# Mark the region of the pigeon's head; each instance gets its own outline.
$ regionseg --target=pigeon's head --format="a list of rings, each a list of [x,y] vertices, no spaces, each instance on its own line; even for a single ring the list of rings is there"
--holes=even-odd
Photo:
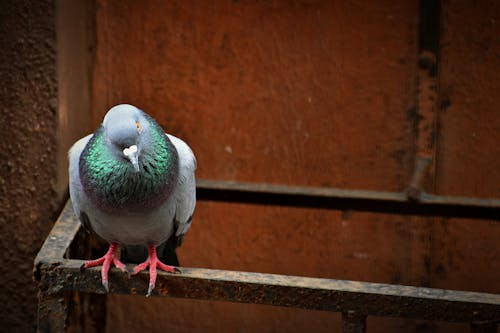
[[[133,166],[136,172],[140,172],[139,163],[139,157],[147,141],[145,137],[149,131],[149,122],[144,113],[136,107],[128,104],[120,104],[110,109],[106,115],[103,122],[104,135],[109,147],[115,156],[129,161]]]

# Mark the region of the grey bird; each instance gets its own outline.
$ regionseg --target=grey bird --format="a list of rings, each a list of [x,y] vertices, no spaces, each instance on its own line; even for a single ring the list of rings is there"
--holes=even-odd
[[[154,119],[136,107],[128,104],[121,104],[110,109],[104,118],[103,122],[95,132],[77,141],[69,151],[69,187],[74,212],[84,226],[92,231],[111,244],[103,257],[85,262],[84,268],[102,265],[101,275],[104,288],[108,291],[108,273],[111,263],[126,273],[126,265],[120,261],[120,247],[147,247],[148,255],[145,261],[134,267],[132,274],[136,274],[149,266],[150,280],[147,295],[151,294],[156,282],[157,268],[169,272],[179,271],[176,267],[165,264],[158,259],[157,248],[162,243],[173,243],[174,248],[182,243],[184,236],[190,227],[196,203],[195,182],[196,159],[190,147],[183,140],[164,132]]]

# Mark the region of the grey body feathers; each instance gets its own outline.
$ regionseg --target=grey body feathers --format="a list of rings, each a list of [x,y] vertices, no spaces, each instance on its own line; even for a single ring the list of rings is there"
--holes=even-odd
[[[101,237],[109,242],[116,242],[123,245],[159,245],[173,236],[180,242],[191,225],[191,220],[195,207],[196,200],[195,189],[195,178],[196,160],[189,146],[182,140],[174,136],[166,134],[177,151],[179,162],[179,172],[177,181],[171,195],[158,207],[146,212],[136,213],[132,212],[120,214],[107,213],[96,207],[86,195],[81,183],[79,171],[79,163],[81,154],[93,134],[78,140],[71,148],[69,152],[70,193],[75,214],[81,219],[82,213],[86,214],[91,228]]]

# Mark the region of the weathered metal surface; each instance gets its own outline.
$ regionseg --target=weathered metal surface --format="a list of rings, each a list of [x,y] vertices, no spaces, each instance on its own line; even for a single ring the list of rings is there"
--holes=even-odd
[[[366,316],[362,313],[350,310],[342,313],[342,333],[362,333],[366,332]]]
[[[388,316],[456,322],[500,322],[500,295],[373,283],[328,279],[194,268],[182,268],[182,274],[159,273],[154,296],[161,296],[262,304],[302,308],[316,310],[345,312],[352,311],[361,315]],[[43,297],[49,297],[71,291],[104,294],[100,279],[100,272],[98,267],[81,271],[82,260],[63,258],[65,251],[64,246],[69,247],[79,226],[78,222],[72,215],[70,206],[67,205],[43,246],[36,260],[36,276],[39,281]],[[148,273],[144,272],[131,278],[116,269],[111,269],[110,274],[110,293],[144,295],[148,285]]]
[[[58,260],[64,258],[64,257],[80,227],[80,224],[73,212],[70,201],[68,201],[41,248],[34,261],[34,274],[36,279],[39,280],[40,278],[39,266],[44,262]]]
[[[497,333],[497,324],[493,323],[472,323],[471,326],[471,333]]]
[[[330,2],[326,1],[284,2],[213,1],[193,6],[188,2],[174,2],[98,1],[96,12],[96,64],[93,69],[93,122],[96,126],[109,106],[127,100],[153,113],[167,129],[189,142],[199,158],[200,176],[220,179],[397,191],[403,190],[411,173],[415,141],[411,131],[414,119],[418,120],[415,106],[418,35],[429,35],[417,30],[419,1],[387,2]],[[281,273],[308,265],[307,275],[322,274],[347,278],[448,286],[496,291],[495,272],[477,266],[495,267],[495,252],[480,244],[480,237],[469,237],[470,229],[456,228],[456,221],[440,220],[391,216],[373,224],[369,215],[354,213],[348,221],[354,231],[323,238],[331,241],[331,251],[326,251],[316,235],[308,236],[299,229],[288,242],[294,244],[299,240],[311,246],[296,245],[297,251],[314,253],[325,265],[311,264],[306,255],[300,255],[294,263],[294,253],[282,250]],[[439,29],[449,38],[441,40],[440,47],[453,52],[450,58],[443,52],[439,68],[449,67],[451,71],[441,71],[439,91],[449,91],[440,97],[444,118],[444,134],[439,143],[440,172],[434,194],[498,197],[498,164],[494,147],[494,104],[491,99],[497,90],[495,71],[495,39],[481,32],[498,26],[496,2],[479,2],[472,5],[457,1],[441,1],[443,24]],[[274,240],[286,223],[294,228],[293,218],[300,215],[305,230],[313,221],[324,223],[317,229],[341,229],[323,222],[336,219],[335,212],[320,211],[308,216],[300,210],[284,209],[273,217],[266,208],[246,207],[239,216],[209,203],[201,222],[221,232],[210,233],[211,243],[203,242],[205,251],[196,246],[183,247],[188,261],[200,266],[231,267],[240,253],[244,261],[237,270],[262,270],[254,264],[275,256],[279,243]],[[243,242],[258,233],[250,232],[256,218],[266,222],[271,239],[269,248]],[[487,245],[494,245],[496,226],[483,221],[463,221],[488,237]],[[383,263],[346,256],[360,248]],[[233,233],[238,255],[227,255],[229,248],[221,246]],[[447,25],[449,12],[458,12],[479,20],[459,19]],[[196,251],[210,253],[211,259],[194,255]],[[151,305],[144,315],[150,318],[155,310]],[[442,257],[445,252],[454,254],[448,262]],[[138,315],[123,311],[122,319]],[[193,232],[206,233],[207,229],[195,228]],[[223,205],[236,211],[239,205]],[[145,47],[130,48],[131,43]]]
[[[431,0],[420,0],[419,5],[418,60],[416,102],[416,109],[412,117],[416,140],[414,149],[415,157],[414,171],[407,192],[408,196],[413,200],[419,200],[422,193],[427,189],[433,190],[434,170],[437,157],[437,152],[436,148],[438,125],[438,80],[437,76],[438,70],[440,15],[440,2]]]
[[[41,290],[38,295],[38,299],[37,332],[43,333],[60,332],[64,332],[67,325],[67,318],[69,307],[69,302],[70,292],[47,293]]]
[[[423,185],[429,164],[433,161],[429,156],[417,155],[415,165],[414,171],[408,187],[406,193],[409,199],[415,201],[420,201],[423,190]]]
[[[282,185],[225,181],[197,180],[197,197],[202,200],[211,201],[238,202],[258,204],[308,207],[332,209],[347,209],[398,214],[433,216],[462,217],[500,220],[500,199],[484,199],[461,197],[440,196],[421,192],[418,200],[409,199],[407,193],[361,190],[350,190],[327,187],[305,187]]]
[[[187,268],[183,268],[183,273],[174,275],[163,273],[159,275],[155,296],[165,296],[263,304],[304,308],[317,310],[336,311],[354,309],[368,315],[404,317],[463,322],[471,322],[475,320],[500,321],[500,296],[496,295],[425,288],[336,280],[266,274]],[[100,280],[99,269],[80,270],[81,260],[63,260],[59,263],[42,267],[41,287],[49,294],[72,290],[97,293],[104,293]],[[143,294],[147,289],[148,278],[147,272],[131,279],[117,270],[111,270],[111,293],[126,294]]]
[[[471,322],[475,320],[500,321],[500,295],[405,286],[316,278],[190,268],[183,268],[181,274],[160,273],[153,296],[164,296],[273,305],[328,311],[358,311],[367,315],[400,317],[457,322]],[[99,269],[80,270],[83,260],[64,260],[60,262],[41,266],[41,286],[48,294],[74,290],[82,292],[101,293],[105,292],[101,285]],[[110,272],[110,293],[145,295],[148,285],[148,274],[144,273],[132,278],[113,268]]]

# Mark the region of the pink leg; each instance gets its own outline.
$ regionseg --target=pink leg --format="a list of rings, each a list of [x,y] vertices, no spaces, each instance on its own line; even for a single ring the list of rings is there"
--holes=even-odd
[[[173,273],[181,271],[173,266],[167,265],[163,263],[158,259],[155,245],[149,245],[148,248],[148,258],[142,263],[137,265],[133,270],[132,275],[135,275],[149,266],[150,278],[148,292],[146,296],[150,296],[153,289],[154,289],[157,275],[157,268],[161,269],[161,270]]]
[[[106,291],[109,292],[108,273],[111,263],[112,263],[118,268],[124,272],[128,273],[126,267],[119,259],[119,255],[118,253],[119,247],[118,243],[111,243],[107,252],[103,257],[93,260],[86,261],[82,268],[87,268],[102,265],[101,273],[102,283]]]

